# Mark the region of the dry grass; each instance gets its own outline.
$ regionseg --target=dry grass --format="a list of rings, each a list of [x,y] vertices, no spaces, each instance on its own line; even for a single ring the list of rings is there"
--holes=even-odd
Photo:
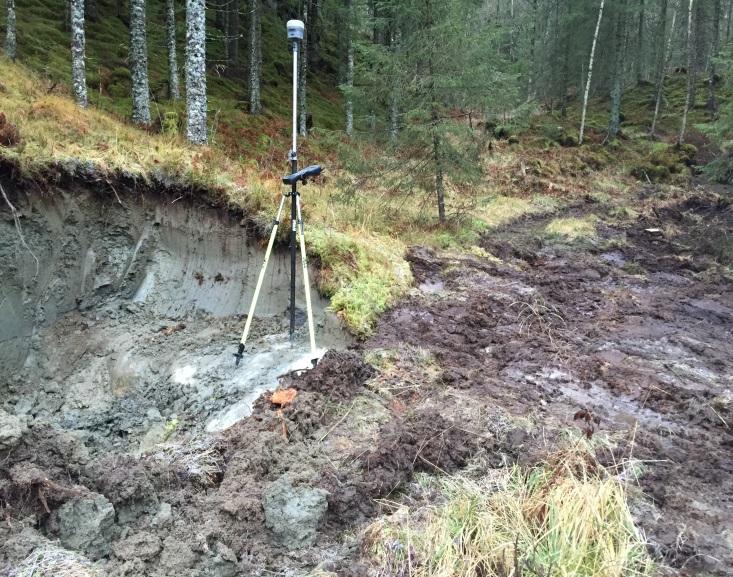
[[[596,227],[597,217],[592,215],[582,218],[558,218],[551,221],[545,228],[545,234],[550,237],[563,239],[569,241],[586,240],[595,238],[597,234]]]
[[[74,552],[50,544],[34,549],[30,555],[8,573],[9,577],[98,577],[103,574],[86,558]]]
[[[152,455],[153,459],[164,463],[173,470],[179,479],[190,482],[201,488],[208,488],[216,485],[224,471],[224,459],[220,448],[214,439],[201,437],[188,440],[184,442],[160,444]]]
[[[459,476],[430,481],[441,495],[437,503],[415,510],[405,508],[371,526],[366,539],[372,557],[381,569],[379,575],[421,577],[530,577],[619,577],[649,575],[652,567],[643,536],[634,524],[628,505],[624,470],[606,470],[597,463],[586,443],[578,441],[542,465],[527,471],[518,467],[493,472],[478,481]]]

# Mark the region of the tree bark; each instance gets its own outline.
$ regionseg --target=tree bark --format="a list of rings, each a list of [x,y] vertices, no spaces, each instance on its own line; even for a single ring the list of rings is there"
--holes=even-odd
[[[431,122],[430,126],[432,141],[432,152],[434,168],[434,185],[438,208],[439,222],[444,223],[446,219],[445,204],[445,190],[442,148],[442,138],[438,129],[440,122],[440,117],[438,107],[439,103],[435,89],[435,73],[433,61],[433,55],[430,51],[427,56],[428,92],[430,104],[430,110]],[[426,29],[431,30],[434,25],[432,10],[432,0],[425,0],[426,16]]]
[[[354,116],[353,93],[355,57],[354,46],[354,17],[353,0],[346,0],[347,28],[347,61],[345,79],[346,88],[345,111],[345,131],[348,136],[352,136],[354,124]]]
[[[129,57],[132,81],[132,121],[137,124],[150,124],[149,90],[146,33],[146,5],[145,0],[130,0],[130,46]]]
[[[709,95],[707,105],[708,109],[712,116],[717,113],[718,105],[715,93],[716,73],[716,64],[715,59],[717,58],[719,49],[719,33],[721,10],[721,0],[715,0],[714,5],[713,28],[713,37],[711,46],[708,87],[709,91]]]
[[[249,105],[250,113],[255,115],[261,113],[261,67],[262,63],[261,48],[261,25],[260,0],[250,0],[250,17],[249,84]]]
[[[677,13],[677,7],[673,9],[672,19],[670,29],[666,43],[665,42],[666,17],[668,5],[668,0],[662,0],[662,19],[660,22],[660,41],[661,47],[658,65],[656,83],[656,89],[655,108],[650,132],[650,136],[654,137],[663,93],[664,81],[669,61],[671,54],[671,50]]]
[[[687,124],[687,120],[694,90],[694,72],[693,74],[694,59],[693,55],[694,51],[692,40],[693,12],[694,0],[689,0],[687,31],[687,83],[686,96],[679,136],[678,140],[678,144],[683,144],[685,136]]]
[[[15,4],[15,0],[6,0],[6,34],[4,48],[6,56],[12,60],[16,60],[17,48],[16,17]]]
[[[231,0],[228,6],[227,23],[226,34],[228,43],[227,50],[228,60],[230,65],[235,66],[239,60],[239,43],[240,29],[239,6],[239,0]]]
[[[625,14],[626,0],[621,0],[618,9],[615,26],[614,69],[611,94],[611,110],[607,140],[613,140],[617,135],[620,128],[620,106],[622,94],[624,69],[623,65],[624,59]]]
[[[85,68],[85,4],[84,0],[70,0],[71,37],[72,82],[73,93],[76,103],[82,107],[87,107],[88,103]]]
[[[584,94],[581,118],[581,122],[578,141],[580,146],[583,142],[585,123],[589,94],[592,78],[595,54],[604,8],[605,0],[601,0],[599,8],[597,21],[593,38],[588,68],[588,74]]]
[[[644,39],[645,17],[645,0],[640,0],[640,5],[638,25],[638,30],[636,46],[635,73],[637,84],[641,84],[644,78]]]
[[[205,27],[205,0],[187,0],[186,19],[186,89],[187,111],[187,139],[194,144],[205,144],[207,140],[207,128],[206,124],[207,110]]]
[[[172,100],[180,100],[180,94],[177,59],[176,36],[175,0],[166,0],[166,35],[168,62],[168,70],[169,82],[168,86],[169,98]]]

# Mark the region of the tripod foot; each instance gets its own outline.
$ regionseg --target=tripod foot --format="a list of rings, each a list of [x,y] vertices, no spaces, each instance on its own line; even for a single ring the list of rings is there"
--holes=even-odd
[[[243,357],[244,347],[245,349],[244,344],[240,343],[238,347],[238,352],[233,355],[235,358],[235,367],[238,367]]]

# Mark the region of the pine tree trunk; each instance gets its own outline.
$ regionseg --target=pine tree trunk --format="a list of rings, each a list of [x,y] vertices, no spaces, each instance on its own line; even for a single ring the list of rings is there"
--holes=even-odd
[[[622,0],[619,5],[615,26],[614,68],[611,95],[611,111],[607,139],[612,141],[616,137],[620,128],[620,106],[623,86],[624,60],[625,15],[626,0]]]
[[[532,29],[529,41],[529,56],[528,60],[530,68],[528,72],[527,91],[527,102],[530,102],[534,97],[534,86],[537,67],[535,60],[535,48],[536,44],[538,9],[537,10],[538,0],[532,0]]]
[[[347,62],[345,79],[346,89],[345,114],[345,131],[348,136],[352,136],[354,124],[354,116],[353,93],[355,57],[354,46],[354,25],[353,0],[346,0],[346,10],[348,22],[347,27]]]
[[[261,110],[261,27],[260,0],[250,0],[250,17],[249,84],[249,108],[251,114],[259,114]]]
[[[180,92],[178,74],[176,36],[175,0],[166,0],[166,35],[168,62],[168,68],[169,82],[168,86],[169,98],[172,100],[180,100]]]
[[[671,54],[671,50],[677,13],[677,8],[673,10],[671,25],[669,33],[665,44],[665,39],[666,17],[668,5],[668,0],[662,0],[661,18],[660,25],[660,43],[661,47],[658,64],[656,83],[656,90],[655,107],[650,132],[650,137],[655,135],[657,121],[663,95],[664,81],[669,61]]]
[[[230,65],[235,66],[239,60],[239,42],[240,30],[239,7],[239,0],[232,0],[229,5],[229,9],[227,21],[227,30],[228,46],[227,51]]]
[[[393,33],[391,44],[391,48],[393,61],[393,65],[391,86],[389,108],[389,123],[390,139],[392,143],[396,143],[399,135],[399,114],[400,92],[400,86],[397,80],[397,75],[394,69],[394,65],[397,61],[399,51],[401,42],[401,32],[398,27]]]
[[[684,142],[687,124],[687,120],[692,100],[692,94],[694,91],[694,78],[693,67],[694,65],[692,35],[694,0],[689,0],[687,31],[687,83],[686,96],[678,142],[681,146]]]
[[[207,140],[207,128],[206,123],[207,111],[205,25],[205,0],[187,0],[186,15],[186,90],[187,112],[187,139],[194,144],[205,144]]]
[[[643,64],[644,58],[644,38],[645,16],[645,0],[640,0],[640,4],[638,26],[638,30],[636,46],[635,73],[637,84],[641,84],[644,79],[644,68]]]
[[[601,0],[598,13],[598,17],[594,34],[589,61],[588,70],[588,74],[584,92],[581,120],[578,142],[582,145],[584,136],[585,124],[589,94],[592,78],[595,54],[599,34],[603,13],[605,2],[605,0]]]
[[[130,0],[130,44],[129,59],[131,68],[132,86],[132,121],[137,124],[150,124],[149,89],[148,76],[146,30],[146,0]]]
[[[439,222],[444,223],[446,219],[445,204],[445,191],[444,174],[441,135],[439,131],[440,117],[438,108],[439,104],[435,88],[435,72],[432,53],[428,53],[427,57],[428,91],[431,121],[430,128],[432,139],[432,149],[434,176],[434,184],[438,208]],[[432,0],[425,0],[426,15],[425,28],[431,30],[434,25],[432,10]]]
[[[717,99],[715,95],[716,71],[716,64],[715,59],[717,58],[719,49],[719,31],[721,11],[721,0],[715,0],[714,5],[713,28],[713,37],[711,46],[709,78],[708,83],[709,95],[707,105],[708,109],[712,117],[716,114],[718,107]]]
[[[15,0],[6,0],[6,34],[4,48],[6,56],[15,61],[17,50],[16,18],[15,4]]]
[[[303,4],[303,19],[306,29],[305,35],[301,45],[299,64],[298,104],[299,110],[298,119],[299,133],[302,137],[307,135],[307,111],[306,94],[308,63],[308,47],[309,41],[308,24],[309,6],[310,0],[305,0]]]
[[[84,0],[70,0],[71,37],[72,81],[72,87],[75,100],[78,105],[82,107],[87,107],[88,103],[86,80],[85,67],[85,5]]]

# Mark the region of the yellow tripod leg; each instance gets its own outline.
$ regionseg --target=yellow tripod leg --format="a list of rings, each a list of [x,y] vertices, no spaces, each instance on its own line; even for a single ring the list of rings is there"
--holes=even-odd
[[[272,251],[285,201],[285,195],[283,195],[277,213],[270,236],[263,264],[260,272],[242,336],[240,342],[237,355],[235,353],[236,363],[238,365],[242,357],[251,326],[257,302],[266,271],[270,256]]]
[[[307,313],[311,349],[315,361],[316,350],[315,333],[314,328],[312,308],[309,280],[309,276],[304,236],[304,224],[301,211],[300,197],[299,194],[296,198],[299,238],[300,236],[300,248],[303,273]]]

